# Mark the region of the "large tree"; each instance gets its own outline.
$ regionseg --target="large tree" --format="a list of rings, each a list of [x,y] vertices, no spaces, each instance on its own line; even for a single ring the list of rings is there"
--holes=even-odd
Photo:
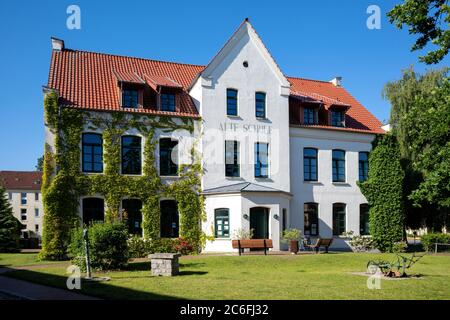
[[[20,249],[19,245],[19,241],[21,229],[21,223],[13,215],[12,209],[6,197],[4,188],[0,183],[0,252],[18,252]]]
[[[384,91],[384,95],[392,104],[390,124],[392,124],[393,132],[399,143],[402,159],[403,168],[406,174],[404,185],[404,192],[407,197],[406,201],[407,221],[410,226],[415,227],[424,223],[432,229],[439,229],[447,222],[450,205],[450,98],[448,69],[432,70],[422,75],[416,73],[412,68],[403,71],[402,79],[386,84]]]
[[[450,18],[450,8],[448,4],[448,0],[406,0],[401,4],[397,5],[387,14],[390,22],[395,24],[400,30],[404,25],[408,26],[409,34],[419,35],[415,43],[412,47],[412,51],[424,49],[430,42],[438,47],[436,50],[428,52],[426,55],[420,57],[420,60],[428,64],[434,64],[439,62],[448,54],[450,46],[450,32],[449,28]]]
[[[403,192],[404,172],[401,165],[401,159],[398,144],[395,137],[391,134],[377,136],[373,143],[373,148],[369,158],[369,170],[368,179],[360,184],[361,191],[367,199],[369,204],[369,217],[370,233],[378,249],[389,252],[393,250],[394,243],[402,240],[404,232],[404,197]]]

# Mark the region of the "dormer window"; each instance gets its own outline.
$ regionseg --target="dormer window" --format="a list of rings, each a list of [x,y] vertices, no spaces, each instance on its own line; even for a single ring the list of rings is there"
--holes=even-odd
[[[171,94],[165,93],[166,94],[161,94],[161,109],[162,111],[166,111],[175,112],[175,94]]]
[[[345,127],[345,113],[342,111],[332,110],[331,113],[331,122],[332,126],[339,127]]]
[[[138,108],[138,99],[139,93],[138,95],[138,90],[134,90],[126,89],[128,90],[123,90],[122,95],[122,107],[127,108]]]
[[[312,108],[305,107],[303,110],[303,119],[304,124],[312,125],[314,124],[318,124],[318,114],[316,109]]]

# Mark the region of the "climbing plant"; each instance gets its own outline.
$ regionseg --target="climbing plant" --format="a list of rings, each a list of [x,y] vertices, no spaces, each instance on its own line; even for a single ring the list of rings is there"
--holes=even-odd
[[[44,201],[44,226],[42,248],[40,255],[41,259],[62,259],[67,251],[68,238],[72,229],[81,223],[78,216],[80,196],[101,195],[105,200],[105,222],[121,221],[120,203],[123,198],[138,198],[142,200],[143,229],[145,238],[154,239],[159,237],[160,230],[160,215],[159,202],[161,197],[173,198],[177,201],[180,218],[180,236],[186,239],[199,249],[205,236],[201,233],[201,221],[204,217],[203,197],[200,193],[201,163],[193,145],[191,152],[193,160],[191,164],[179,166],[180,178],[170,183],[164,183],[158,175],[154,157],[157,141],[155,134],[156,128],[168,133],[182,129],[194,133],[195,120],[188,118],[175,119],[165,116],[132,115],[119,112],[103,114],[58,106],[56,93],[47,93],[44,104],[46,124],[55,137],[53,149],[47,144],[44,159],[44,174],[42,190]],[[143,174],[139,176],[126,176],[120,174],[120,154],[121,136],[129,129],[137,130],[145,141],[143,153]],[[88,131],[92,130],[102,132],[103,138],[103,153],[104,171],[100,174],[87,175],[81,172],[81,137],[84,130]]]

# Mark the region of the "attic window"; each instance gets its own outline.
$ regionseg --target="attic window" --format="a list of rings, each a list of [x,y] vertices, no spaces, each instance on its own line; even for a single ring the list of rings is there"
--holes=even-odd
[[[243,64],[243,65],[246,69],[248,66],[248,61],[244,61]]]
[[[339,127],[345,127],[345,113],[346,112],[333,110],[331,113],[332,126]]]
[[[173,94],[161,94],[161,110],[164,111],[169,111],[174,112],[175,110],[175,95]]]
[[[126,89],[128,90],[123,90],[122,97],[122,107],[129,108],[137,108],[138,106],[138,90],[132,90]]]

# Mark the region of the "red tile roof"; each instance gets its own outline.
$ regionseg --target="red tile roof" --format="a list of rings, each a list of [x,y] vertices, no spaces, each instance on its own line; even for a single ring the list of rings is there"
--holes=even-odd
[[[0,171],[0,183],[8,190],[32,190],[39,191],[41,187],[42,179],[42,172],[36,171]]]
[[[331,101],[339,102],[350,107],[346,113],[346,120],[345,118],[346,128],[338,128],[329,126],[313,125],[301,125],[305,127],[309,127],[348,131],[378,133],[384,133],[385,131],[381,129],[382,123],[361,104],[343,87],[337,87],[330,82],[322,81],[291,77],[287,77],[292,85],[290,93],[295,95],[295,92],[301,92],[305,93],[310,97],[315,99],[319,96],[324,96],[331,100],[324,100],[325,105]]]
[[[199,117],[196,107],[186,91],[192,79],[205,67],[194,65],[184,64],[129,57],[65,49],[61,51],[53,51],[51,61],[48,84],[49,88],[59,90],[61,105],[100,111],[120,111],[144,113],[159,115],[170,115],[194,117]],[[166,83],[172,83],[180,84],[184,90],[180,97],[180,104],[175,112],[168,112],[151,109],[128,109],[120,107],[117,81],[119,80],[142,83],[140,79],[145,79],[144,75],[152,76],[159,79],[165,78]]]
[[[120,111],[192,117],[199,117],[197,110],[187,91],[190,84],[205,67],[198,65],[176,63],[82,51],[64,49],[60,51],[53,50],[48,83],[49,88],[59,90],[61,105],[100,111]],[[314,101],[322,101],[326,106],[335,105],[350,106],[346,115],[346,128],[337,128],[326,126],[313,126],[329,129],[375,133],[385,133],[381,128],[381,122],[376,118],[342,87],[337,87],[329,82],[288,77],[291,84],[291,96],[298,98],[302,96]],[[136,83],[149,82],[158,85],[174,87],[181,86],[180,104],[175,112],[168,112],[151,109],[138,109],[120,108],[117,81],[127,81]]]

